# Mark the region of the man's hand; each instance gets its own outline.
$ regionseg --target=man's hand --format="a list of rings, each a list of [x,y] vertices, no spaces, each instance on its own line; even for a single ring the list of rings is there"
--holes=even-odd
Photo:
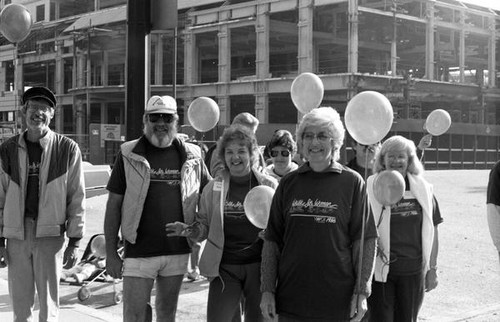
[[[428,292],[436,288],[438,284],[437,273],[436,268],[431,268],[427,273],[425,279],[425,291]]]
[[[63,260],[63,268],[65,269],[69,269],[73,267],[76,264],[78,256],[78,248],[73,246],[67,246],[64,253]]]
[[[353,322],[357,322],[361,321],[366,312],[367,312],[368,308],[366,296],[362,294],[354,294],[351,301],[351,308],[350,317],[351,317],[350,321]]]
[[[260,306],[262,313],[263,317],[267,320],[269,320],[274,321],[277,317],[276,311],[275,296],[273,293],[269,292],[263,292],[262,294]]]
[[[177,222],[166,224],[165,228],[168,237],[178,236],[185,237],[189,237],[192,231],[189,228],[190,226],[184,223],[176,221]]]
[[[8,264],[8,260],[6,247],[0,247],[0,268],[3,268],[7,266]]]
[[[107,274],[116,279],[118,279],[122,278],[123,261],[116,251],[106,257],[106,270]]]

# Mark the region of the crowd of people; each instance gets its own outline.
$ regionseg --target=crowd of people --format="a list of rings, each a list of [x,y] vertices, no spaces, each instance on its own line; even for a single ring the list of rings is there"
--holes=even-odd
[[[248,112],[238,115],[206,155],[198,145],[180,138],[177,132],[179,118],[175,99],[169,96],[152,96],[146,104],[143,117],[143,136],[121,145],[107,187],[109,193],[105,211],[106,271],[112,278],[123,278],[123,321],[145,321],[151,317],[151,291],[156,288],[155,310],[158,321],[175,321],[177,303],[183,279],[189,271],[209,279],[206,321],[384,321],[416,321],[425,293],[437,287],[438,226],[443,220],[432,186],[423,176],[424,169],[417,152],[431,145],[431,136],[426,136],[417,144],[397,134],[372,145],[351,142],[355,157],[345,165],[340,163],[340,152],[345,140],[345,129],[339,113],[330,107],[316,108],[302,117],[295,135],[284,129],[274,131],[262,155],[256,137],[259,121]],[[26,122],[26,131],[0,145],[0,259],[9,269],[9,290],[13,305],[14,321],[31,321],[36,292],[40,303],[39,321],[57,321],[59,308],[58,284],[63,266],[69,268],[76,264],[79,242],[85,231],[85,196],[81,153],[76,143],[50,130],[49,126],[57,104],[54,94],[46,88],[34,87],[24,93],[22,112]],[[250,222],[244,207],[245,197],[255,186],[270,186],[275,192],[270,208],[268,225],[264,231]],[[402,198],[390,206],[377,199],[375,180],[386,170],[398,171],[404,179],[405,188]],[[491,221],[498,220],[498,183],[491,182],[488,199]],[[499,165],[491,177],[499,177]],[[204,247],[200,257],[198,248],[203,241]]]

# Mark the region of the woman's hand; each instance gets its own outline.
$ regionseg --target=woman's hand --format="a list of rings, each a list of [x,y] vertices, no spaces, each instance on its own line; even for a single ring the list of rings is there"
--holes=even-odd
[[[276,311],[275,296],[273,293],[269,292],[263,292],[262,294],[260,306],[262,313],[263,317],[267,320],[274,321],[277,317]]]
[[[437,270],[436,268],[432,268],[428,271],[427,271],[425,279],[425,291],[428,292],[436,288],[438,284],[437,274]]]
[[[190,225],[188,225],[184,223],[177,221],[173,223],[169,223],[165,225],[168,238],[169,237],[179,236],[184,237],[189,237],[191,233]]]
[[[350,317],[351,317],[350,321],[353,322],[357,322],[361,321],[368,309],[367,300],[366,296],[362,294],[354,294],[351,301],[351,308]]]

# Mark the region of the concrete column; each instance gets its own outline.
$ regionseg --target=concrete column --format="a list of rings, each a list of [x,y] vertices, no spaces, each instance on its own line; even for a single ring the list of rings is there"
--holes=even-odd
[[[156,44],[155,49],[155,59],[152,65],[151,71],[152,70],[154,70],[155,76],[154,80],[154,84],[159,85],[163,84],[162,83],[163,77],[163,62],[164,64],[163,55],[163,46],[164,42],[163,35],[161,34],[156,34],[154,40]]]
[[[358,0],[349,0],[348,3],[348,72],[353,73],[358,73],[358,47],[359,43],[358,30],[359,26],[358,25]]]
[[[434,3],[428,1],[426,4],[427,11],[426,38],[426,71],[425,75],[427,79],[431,80],[435,80],[434,71],[434,67],[435,63],[434,52],[435,47],[434,44],[434,37],[435,21],[434,14],[435,10]]]
[[[489,19],[489,26],[490,36],[488,40],[488,86],[493,89],[496,85],[496,23],[495,18],[491,17]]]
[[[64,74],[64,61],[62,57],[62,42],[56,44],[57,52],[56,50],[55,65],[55,90],[56,94],[64,94],[64,80],[65,82]],[[63,117],[64,115],[62,106],[58,106],[55,111],[55,117],[54,119],[56,132],[62,133],[63,129]]]
[[[270,6],[268,2],[263,0],[258,0],[257,9],[256,23],[255,27],[256,35],[256,73],[257,79],[264,79],[269,78],[269,37],[270,27],[269,8]]]
[[[184,77],[186,85],[191,85],[199,82],[198,56],[198,52],[196,46],[196,37],[194,33],[189,30],[189,26],[186,26],[184,37],[184,52],[185,57],[184,62]]]
[[[101,74],[102,86],[108,86],[109,82],[109,51],[103,51],[102,53],[102,57]]]
[[[303,72],[313,72],[313,22],[314,4],[314,0],[298,0],[298,66],[298,70],[299,74]]]
[[[231,78],[231,42],[230,29],[227,24],[222,24],[219,28],[218,35],[218,81],[224,83],[230,82]],[[220,22],[227,20],[229,17],[229,12],[223,11],[219,13]]]
[[[459,41],[459,82],[464,84],[465,80],[465,37],[466,37],[464,28],[461,28],[459,36],[460,36]],[[460,14],[460,24],[461,26],[465,26],[465,13],[463,10]]]

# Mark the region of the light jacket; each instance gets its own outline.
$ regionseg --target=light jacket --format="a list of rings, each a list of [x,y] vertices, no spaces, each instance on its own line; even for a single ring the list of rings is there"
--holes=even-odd
[[[196,218],[199,227],[201,232],[196,241],[200,241],[207,240],[199,262],[200,274],[208,278],[219,277],[219,267],[223,253],[224,245],[224,206],[229,187],[230,175],[227,170],[222,170],[217,177],[208,183],[203,192],[200,202],[200,208]],[[278,186],[277,181],[273,178],[255,169],[251,169],[258,181],[259,185],[266,185],[274,189]]]
[[[38,215],[36,225],[36,237],[51,237],[65,234],[70,238],[82,238],[84,232],[85,210],[85,192],[81,153],[79,147],[73,140],[49,130],[47,134],[39,141],[42,148],[42,153],[39,174],[39,196]],[[28,160],[27,147],[24,133],[15,136],[0,145],[0,237],[24,240],[24,218],[28,176]]]
[[[145,148],[141,140],[146,140],[143,136],[142,138],[127,142],[121,145],[121,152],[123,158],[126,182],[126,189],[121,209],[121,227],[122,237],[134,245],[137,237],[137,230],[142,215],[144,203],[146,198],[150,183],[150,165],[144,156]],[[181,184],[180,184],[183,215],[185,223],[190,224],[194,221],[195,213],[199,198],[200,191],[210,178],[208,171],[201,157],[201,151],[199,147],[190,143],[184,143],[182,140],[174,139],[172,144],[177,148],[180,154],[182,163],[181,170]]]
[[[390,207],[385,207],[377,201],[375,197],[373,184],[378,174],[370,176],[367,180],[367,191],[369,200],[377,227],[379,235],[378,244],[379,250],[377,253],[374,276],[375,280],[381,282],[386,282],[388,273],[390,268],[388,262],[390,258],[390,227],[391,211]],[[434,237],[433,210],[433,189],[431,184],[424,180],[422,176],[414,175],[407,173],[411,191],[421,206],[423,211],[422,236],[422,250],[423,266],[424,272],[428,271],[430,267],[430,259]]]

